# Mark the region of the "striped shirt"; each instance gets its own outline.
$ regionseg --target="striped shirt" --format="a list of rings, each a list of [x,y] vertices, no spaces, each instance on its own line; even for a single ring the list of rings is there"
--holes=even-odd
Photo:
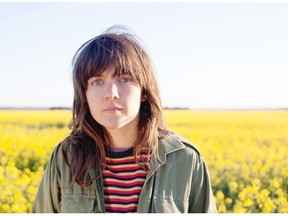
[[[137,207],[139,196],[146,178],[147,172],[141,165],[137,164],[133,155],[133,147],[127,150],[122,152],[110,152],[106,158],[106,167],[103,172],[104,192],[105,206],[106,212],[111,213],[128,213],[137,212]]]

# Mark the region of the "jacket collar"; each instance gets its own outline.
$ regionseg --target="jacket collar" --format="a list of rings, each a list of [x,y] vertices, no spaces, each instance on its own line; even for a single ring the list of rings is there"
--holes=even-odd
[[[150,170],[153,174],[162,164],[166,163],[167,157],[167,155],[171,153],[185,148],[185,146],[181,140],[179,136],[171,132],[170,133],[165,139],[159,140],[158,148],[157,150],[153,155],[150,162]]]

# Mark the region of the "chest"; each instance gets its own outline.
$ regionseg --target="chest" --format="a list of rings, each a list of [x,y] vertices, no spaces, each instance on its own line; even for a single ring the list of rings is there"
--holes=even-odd
[[[103,191],[104,195],[105,211],[109,213],[130,213],[137,212],[137,207],[140,194],[147,175],[147,171],[140,165],[135,162],[133,155],[132,157],[118,158],[106,158],[106,166],[103,173]]]

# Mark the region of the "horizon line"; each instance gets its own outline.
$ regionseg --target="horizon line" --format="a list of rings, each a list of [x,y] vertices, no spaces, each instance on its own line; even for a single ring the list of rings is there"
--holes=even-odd
[[[239,108],[241,107],[227,108],[224,107],[220,108],[203,108],[183,107],[173,107],[165,106],[161,108],[164,110],[181,110],[202,111],[200,110],[207,111],[212,110],[219,111],[224,110],[222,111],[227,111],[232,110],[239,111],[244,110],[242,111],[247,111],[251,110],[254,111],[258,110],[263,111],[268,110],[266,111],[273,110],[277,110],[288,111],[288,107],[269,108],[265,107],[261,107],[253,108],[246,107]],[[72,110],[72,107],[61,106],[41,107],[34,106],[28,107],[29,106],[17,107],[10,106],[12,107],[6,106],[8,107],[1,107],[0,105],[0,110]]]

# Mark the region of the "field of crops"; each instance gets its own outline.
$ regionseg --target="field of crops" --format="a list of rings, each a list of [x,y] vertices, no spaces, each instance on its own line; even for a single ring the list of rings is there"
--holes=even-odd
[[[169,128],[187,138],[196,145],[207,162],[210,172],[215,200],[219,212],[247,212],[254,213],[258,212],[283,213],[288,212],[288,111],[201,111],[167,110],[165,115]],[[70,133],[67,126],[71,116],[70,111],[5,111],[1,110],[0,116],[0,212],[11,213],[29,212],[47,161],[54,146]]]

